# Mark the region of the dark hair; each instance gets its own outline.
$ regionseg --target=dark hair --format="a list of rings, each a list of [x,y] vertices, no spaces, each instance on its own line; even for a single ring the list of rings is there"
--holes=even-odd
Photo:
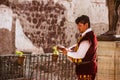
[[[87,15],[83,15],[79,17],[77,17],[77,19],[75,21],[76,24],[80,23],[79,22],[84,24],[88,23],[88,27],[90,27],[90,21],[88,16]]]

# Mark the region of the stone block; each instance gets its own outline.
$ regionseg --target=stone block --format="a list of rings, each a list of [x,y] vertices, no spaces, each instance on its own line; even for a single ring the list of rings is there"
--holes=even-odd
[[[119,72],[120,74],[120,64],[119,66],[120,62],[120,53],[119,55],[120,49],[120,41],[99,41],[98,44],[98,48],[97,52],[98,58],[98,69],[97,78],[95,79],[100,80],[119,80],[120,76]]]

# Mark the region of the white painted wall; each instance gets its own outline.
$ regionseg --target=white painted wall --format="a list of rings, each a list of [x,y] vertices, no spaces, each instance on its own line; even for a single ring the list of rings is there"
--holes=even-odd
[[[11,9],[4,5],[0,5],[0,28],[5,28],[9,30],[10,32],[12,28],[12,26],[11,28],[12,24],[12,16],[13,14]]]
[[[106,0],[69,0],[71,1],[67,0],[53,0],[56,2],[63,4],[66,8],[67,12],[66,17],[68,21],[73,22],[74,22],[74,21],[76,18],[77,17],[84,14],[84,15],[88,15],[90,18],[92,23],[104,23],[108,24],[108,9],[106,5]]]

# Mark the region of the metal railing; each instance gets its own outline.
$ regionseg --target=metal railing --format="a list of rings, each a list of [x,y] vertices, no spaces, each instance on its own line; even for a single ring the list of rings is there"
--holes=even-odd
[[[0,80],[24,80],[22,79],[29,80],[75,80],[76,76],[75,78],[75,65],[68,60],[67,57],[61,54],[58,57],[56,61],[53,57],[52,54],[43,54],[41,55],[24,55],[23,57],[19,57],[15,55],[1,55],[0,58]]]

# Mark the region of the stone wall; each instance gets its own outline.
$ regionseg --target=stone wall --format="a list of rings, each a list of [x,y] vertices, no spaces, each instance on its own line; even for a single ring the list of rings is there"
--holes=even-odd
[[[43,47],[44,51],[47,52],[51,51],[51,47],[54,45],[60,44],[63,45],[68,45],[68,42],[64,39],[67,37],[65,33],[65,21],[66,21],[65,17],[64,13],[65,15],[65,8],[62,4],[56,3],[55,3],[51,0],[46,3],[43,1],[38,1],[26,2],[22,3],[14,4],[14,6],[12,6],[13,10],[13,12],[17,14],[19,18],[22,25],[23,30],[25,34],[31,41],[35,46],[39,48],[39,47]]]
[[[120,78],[120,73],[119,75],[120,69],[120,64],[119,66],[120,62],[120,53],[119,55],[120,49],[120,42],[118,41],[99,41],[98,44],[98,48],[97,52],[98,58],[98,71],[97,78],[95,79],[100,80],[119,80]]]
[[[20,42],[21,44],[18,45],[17,43],[16,44],[17,48],[19,49],[23,48],[28,50],[32,49],[32,47],[34,47],[38,50],[41,46],[43,48],[45,52],[52,52],[52,46],[55,45],[59,44],[63,45],[67,47],[75,43],[76,43],[76,37],[78,33],[78,31],[75,22],[74,22],[77,17],[83,14],[88,15],[90,18],[91,22],[91,26],[95,32],[96,35],[99,35],[107,31],[108,29],[108,10],[106,4],[106,0],[65,0],[24,0],[9,0],[9,6],[12,10],[14,14],[17,14],[16,18],[18,19],[20,23],[19,23],[23,30],[20,30],[25,34],[21,34],[25,36],[19,36],[20,40],[19,39],[15,42]],[[27,42],[27,46],[24,46],[25,42],[26,44]],[[23,40],[22,42],[19,41],[21,40]],[[28,45],[29,43],[32,45]],[[29,46],[31,46],[31,47],[30,49]],[[19,31],[18,29],[17,31]],[[24,38],[24,40],[22,39]],[[17,35],[17,32],[16,33]],[[23,46],[20,46],[21,45]]]

